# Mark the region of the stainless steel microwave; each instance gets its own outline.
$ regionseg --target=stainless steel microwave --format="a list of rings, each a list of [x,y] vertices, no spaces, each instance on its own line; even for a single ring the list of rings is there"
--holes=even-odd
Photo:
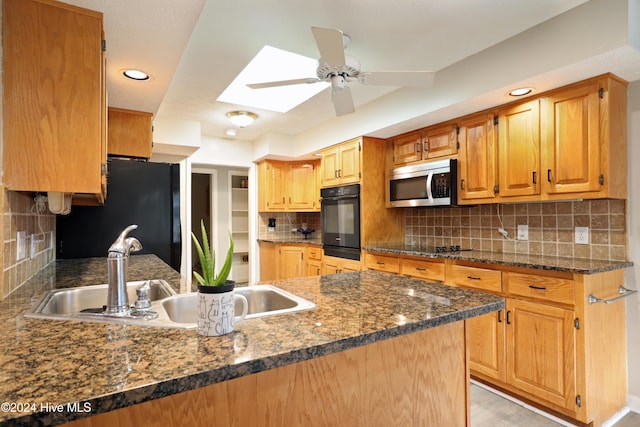
[[[410,207],[433,206],[452,206],[457,205],[457,159],[445,159],[406,166],[393,169],[389,175],[386,189],[387,207]]]

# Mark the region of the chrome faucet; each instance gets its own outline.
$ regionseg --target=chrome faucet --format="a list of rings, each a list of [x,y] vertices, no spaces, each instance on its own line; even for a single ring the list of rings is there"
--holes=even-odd
[[[127,291],[127,273],[129,256],[130,252],[138,251],[142,249],[142,245],[135,237],[127,237],[130,232],[137,229],[138,225],[131,225],[124,229],[108,250],[108,299],[105,312],[108,314],[127,314],[131,312]]]

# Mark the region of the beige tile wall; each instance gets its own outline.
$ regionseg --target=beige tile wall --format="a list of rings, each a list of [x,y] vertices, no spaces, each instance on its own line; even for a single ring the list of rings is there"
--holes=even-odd
[[[310,234],[308,238],[317,239],[321,239],[321,220],[320,213],[311,213],[289,212],[277,213],[273,213],[259,213],[259,226],[258,233],[260,239],[277,239],[304,238],[300,233],[290,231],[294,228],[301,228],[303,223],[306,223],[308,228],[317,230]],[[276,218],[276,225],[275,232],[268,232],[268,218]]]
[[[1,284],[0,289],[0,297],[7,296],[22,284],[55,259],[55,216],[47,210],[37,215],[34,208],[33,194],[7,191],[0,187],[3,194],[0,209],[3,221],[2,234],[3,244],[1,248],[3,263],[3,273],[0,277]],[[27,237],[27,258],[16,262],[16,235],[18,231],[26,231]],[[34,236],[36,241],[33,259],[31,255],[31,241]]]
[[[454,208],[411,208],[406,211],[406,228],[405,243],[410,244],[419,244],[424,246],[457,245],[466,248],[539,255],[558,255],[574,257],[613,260],[627,260],[626,200],[596,200],[588,201],[488,205]],[[573,244],[575,226],[585,226],[590,228],[590,245]],[[529,241],[516,241],[517,224],[527,224],[529,228]],[[505,239],[496,231],[502,225],[512,239]]]

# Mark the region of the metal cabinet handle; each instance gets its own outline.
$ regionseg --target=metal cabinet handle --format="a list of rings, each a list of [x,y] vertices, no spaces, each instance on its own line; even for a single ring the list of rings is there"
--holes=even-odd
[[[532,173],[532,183],[534,184],[538,183],[536,181],[536,173],[534,170]]]
[[[419,271],[425,271],[428,269],[421,267],[416,267],[416,270]]]
[[[384,265],[386,263],[382,261],[377,261],[377,264],[382,265]]]
[[[463,179],[462,178],[460,182],[461,190],[465,190],[465,180]]]
[[[429,150],[428,140],[425,140],[423,144],[424,148],[423,149],[424,152],[428,152]]]
[[[529,285],[529,288],[537,290],[546,290],[546,287],[542,287],[531,285]]]
[[[416,153],[419,153],[421,150],[421,144],[419,143],[415,143],[415,149]]]
[[[502,323],[502,319],[501,316],[502,310],[499,310],[498,312],[497,319],[498,323]]]
[[[548,169],[547,174],[547,176],[548,182],[552,182],[551,177],[551,169]]]
[[[627,297],[638,292],[638,290],[632,290],[619,286],[619,292],[620,296],[607,300],[596,297],[591,293],[588,297],[588,303],[590,304],[599,303],[610,304],[617,301]]]
[[[509,326],[511,323],[510,314],[511,312],[510,310],[506,312],[506,322]]]
[[[475,280],[481,280],[481,278],[480,277],[468,276],[467,277],[468,279]]]
[[[342,177],[342,170],[340,169],[338,169],[338,177]]]

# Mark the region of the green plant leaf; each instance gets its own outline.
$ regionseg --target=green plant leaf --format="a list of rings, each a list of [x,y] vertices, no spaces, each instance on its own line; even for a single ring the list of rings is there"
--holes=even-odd
[[[203,241],[202,243],[203,249],[204,254],[207,261],[207,269],[205,270],[203,269],[204,277],[208,284],[213,284],[215,281],[215,252],[212,254],[210,251],[210,247],[208,237],[204,223],[204,220],[201,219],[201,229]]]
[[[231,232],[229,230],[229,235],[230,245],[226,255],[225,261],[220,271],[218,276],[215,281],[217,285],[224,285],[227,279],[231,269],[234,247],[234,243]]]
[[[194,271],[193,274],[199,284],[203,286],[207,286],[207,284],[204,279],[198,272]]]

